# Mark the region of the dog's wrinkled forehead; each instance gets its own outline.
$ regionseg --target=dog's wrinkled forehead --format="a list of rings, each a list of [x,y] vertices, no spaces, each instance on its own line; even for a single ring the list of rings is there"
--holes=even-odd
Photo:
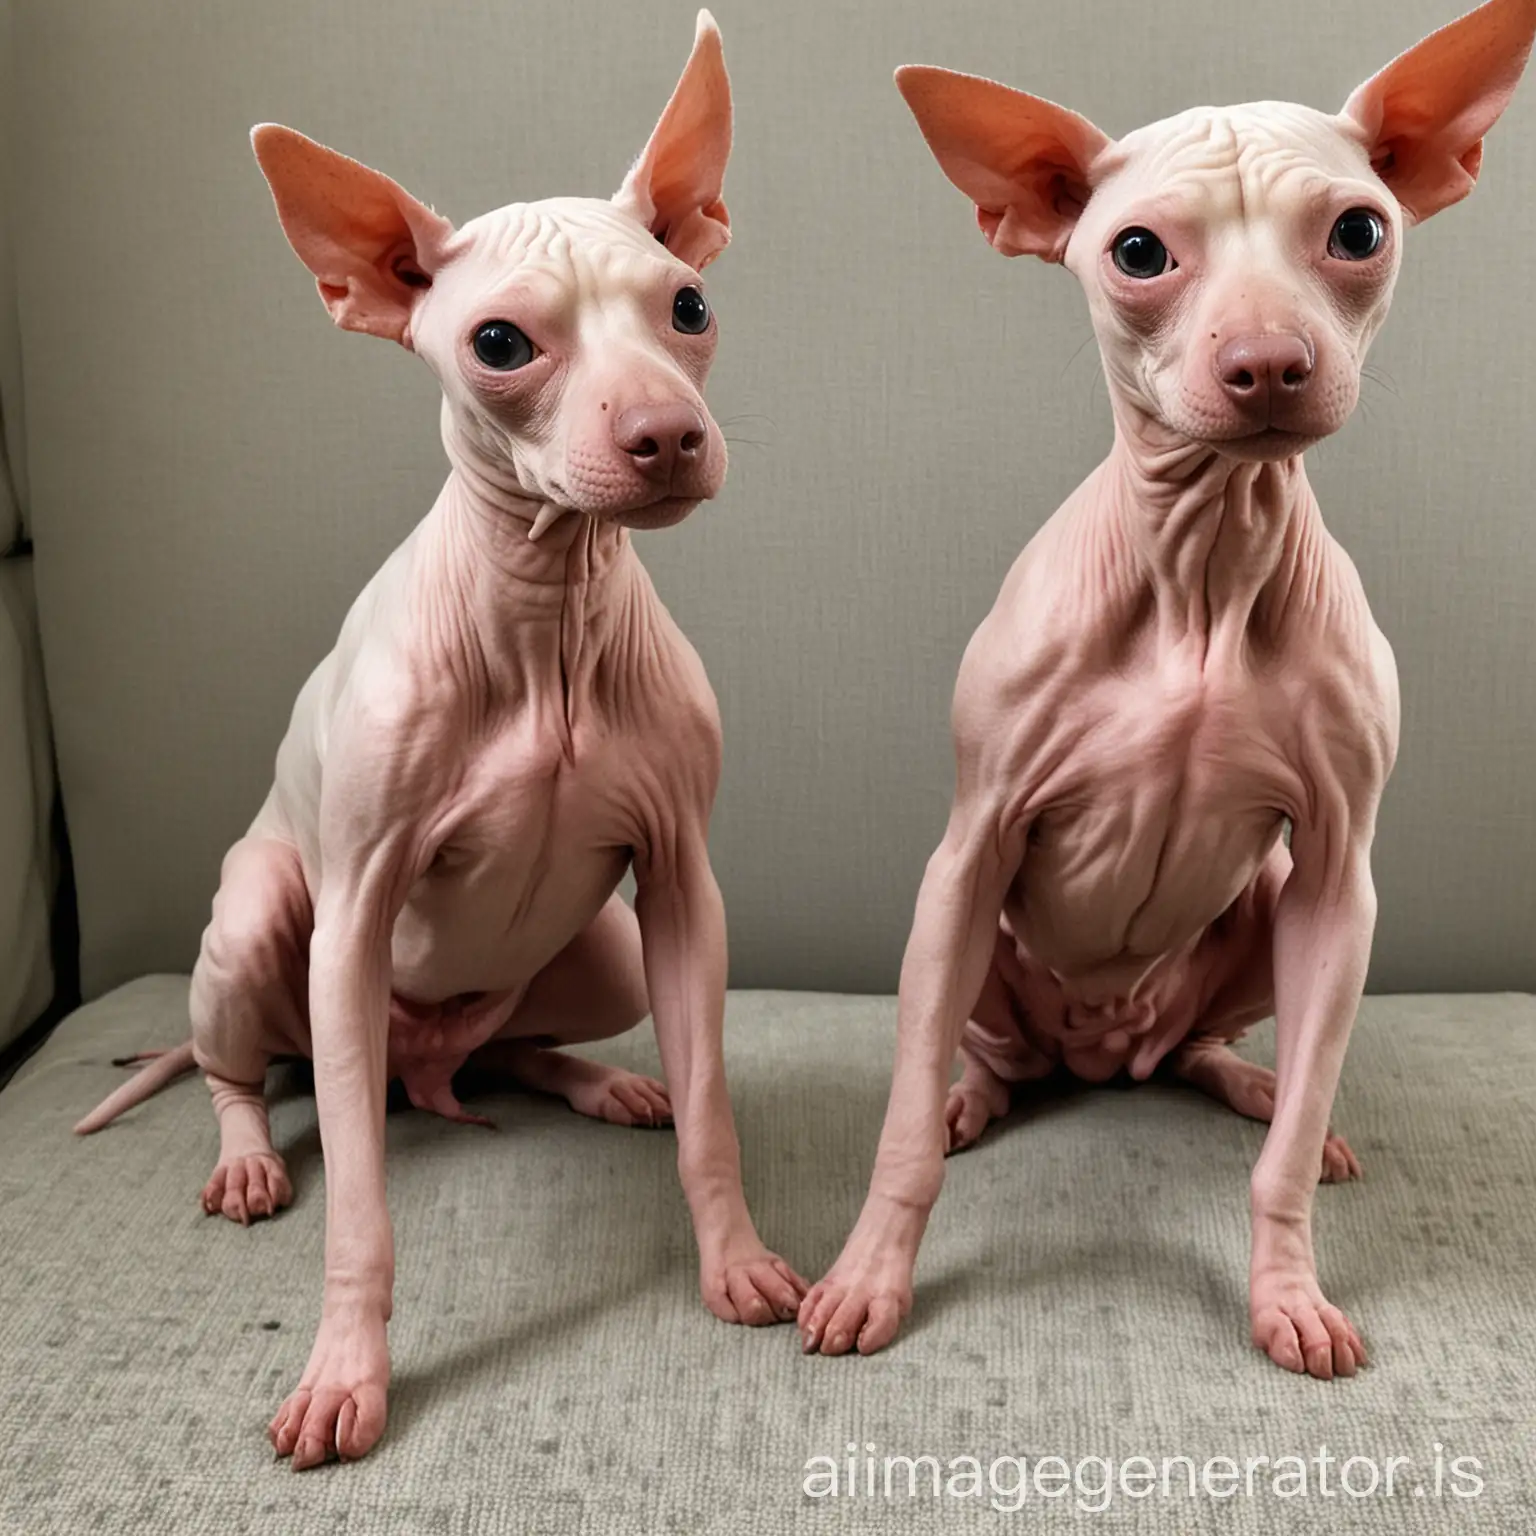
[[[1110,147],[1094,169],[1095,197],[1149,191],[1190,205],[1192,211],[1256,213],[1281,201],[1305,199],[1341,179],[1363,181],[1373,178],[1363,138],[1336,116],[1294,103],[1258,102],[1218,108],[1196,108],[1133,131]]]
[[[682,278],[695,275],[635,219],[603,199],[557,198],[502,207],[466,223],[454,234],[449,261],[463,282],[479,282],[483,275],[498,273],[524,279],[537,276],[563,288],[582,291],[601,284],[617,290],[658,283],[669,274]]]

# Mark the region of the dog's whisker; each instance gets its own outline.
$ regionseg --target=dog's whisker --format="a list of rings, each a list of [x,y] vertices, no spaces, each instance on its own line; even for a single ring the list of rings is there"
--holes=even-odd
[[[1400,399],[1401,395],[1393,380],[1381,370],[1368,366],[1362,369],[1362,381],[1368,381],[1380,387],[1395,398]]]
[[[1072,368],[1079,360],[1090,345],[1095,342],[1096,338],[1091,332],[1086,339],[1077,347],[1062,370],[1061,378],[1065,378]]]

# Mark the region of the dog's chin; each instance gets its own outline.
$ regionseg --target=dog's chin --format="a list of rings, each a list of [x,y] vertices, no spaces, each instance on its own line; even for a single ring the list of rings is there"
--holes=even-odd
[[[1224,457],[1244,462],[1277,462],[1298,456],[1331,434],[1326,432],[1305,433],[1278,426],[1270,426],[1258,431],[1214,439],[1204,438],[1205,445]]]
[[[668,496],[634,507],[608,511],[602,514],[606,519],[631,530],[646,531],[674,526],[684,520],[706,497],[699,495],[687,496]]]

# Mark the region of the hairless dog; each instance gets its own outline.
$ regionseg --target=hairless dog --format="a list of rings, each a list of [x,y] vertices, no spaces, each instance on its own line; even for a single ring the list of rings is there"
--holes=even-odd
[[[1471,190],[1487,133],[1512,95],[1536,31],[1536,0],[1493,0],[1407,52],[1352,95],[1338,116],[1276,102],[1186,112],[1113,141],[1078,114],[986,80],[919,66],[896,79],[943,171],[976,205],[981,230],[997,251],[1063,263],[1086,288],[1116,424],[1112,452],[1027,546],[964,655],[952,710],[958,775],[948,828],[924,875],[902,971],[894,1081],[867,1202],[839,1259],[800,1307],[802,1347],[832,1354],[884,1347],[911,1306],[914,1258],[943,1178],[943,1161],[1009,1108],[1011,1085],[1062,1068],[1089,1081],[1170,1071],[1270,1129],[1252,1178],[1251,1338],[1281,1367],[1323,1378],[1351,1375],[1366,1358],[1358,1332],[1320,1290],[1310,1234],[1314,1185],[1360,1171],[1328,1119],[1366,972],[1376,910],[1369,856],[1379,800],[1397,749],[1400,705],[1394,664],[1349,558],[1326,532],[1303,465],[1303,450],[1342,427],[1357,400],[1361,362],[1387,311],[1406,229]],[[1274,1012],[1277,1071],[1239,1059],[1228,1043]]]
[[[393,339],[422,356],[443,386],[442,434],[452,470],[436,505],[358,597],[331,652],[302,688],[277,758],[274,787],[247,835],[229,852],[191,985],[192,1041],[156,1061],[78,1127],[93,1131],[195,1060],[211,1087],[222,1143],[203,1207],[244,1223],[289,1203],[291,1184],[269,1134],[263,1078],[274,1055],[312,1055],[326,1174],[326,1264],[322,1321],[307,1369],[270,1426],[275,1448],[298,1468],[367,1452],[384,1430],[394,1250],[383,1179],[386,1081],[401,1077],[414,1104],[465,1121],[450,1082],[467,1059],[492,1065],[588,1114],[629,1126],[676,1120],[680,1177],[695,1221],[704,1301],[723,1320],[756,1324],[792,1319],[806,1285],[759,1241],[745,1203],[721,1046],[726,973],[726,920],[705,844],[721,758],[718,709],[699,659],[659,601],[626,530],[673,525],[722,487],[727,450],[701,395],[718,334],[698,275],[729,239],[721,188],[731,141],[731,101],[718,30],[703,11],[689,64],[650,141],[612,201],[566,198],[508,206],[456,228],[386,178],[283,127],[260,126],[252,136],[284,229],[339,326]],[[625,1032],[651,1010],[668,1085],[585,1061],[552,1047]],[[638,889],[634,912],[615,893],[632,862]]]

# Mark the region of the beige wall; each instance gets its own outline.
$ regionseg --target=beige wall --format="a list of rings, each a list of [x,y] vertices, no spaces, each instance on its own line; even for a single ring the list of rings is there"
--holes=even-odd
[[[244,137],[258,119],[283,120],[385,169],[455,218],[529,195],[611,191],[654,120],[690,43],[690,5],[491,0],[18,0],[18,246],[38,583],[83,909],[87,991],[147,969],[189,965],[223,851],[260,801],[291,698],[362,581],[429,503],[443,472],[427,373],[387,344],[334,333],[279,232]],[[959,653],[1015,552],[1107,446],[1107,412],[1079,293],[1064,272],[992,255],[931,160],[889,81],[894,64],[918,59],[986,72],[1076,106],[1113,133],[1197,101],[1289,96],[1331,108],[1364,76],[1451,14],[1457,0],[1302,0],[1262,7],[1210,0],[856,4],[719,2],[738,106],[738,149],[727,187],[738,239],[710,276],[724,337],[710,398],[737,444],[725,496],[681,529],[641,541],[660,588],[703,654],[723,704],[728,757],[713,846],[731,912],[736,983],[891,989],[919,874],[944,821],[950,777],[946,708]],[[1405,747],[1379,831],[1379,988],[1536,986],[1536,676],[1532,670],[1536,376],[1536,80],[1492,139],[1476,197],[1416,233],[1361,413],[1312,466],[1326,515],[1357,558],[1404,675]]]

